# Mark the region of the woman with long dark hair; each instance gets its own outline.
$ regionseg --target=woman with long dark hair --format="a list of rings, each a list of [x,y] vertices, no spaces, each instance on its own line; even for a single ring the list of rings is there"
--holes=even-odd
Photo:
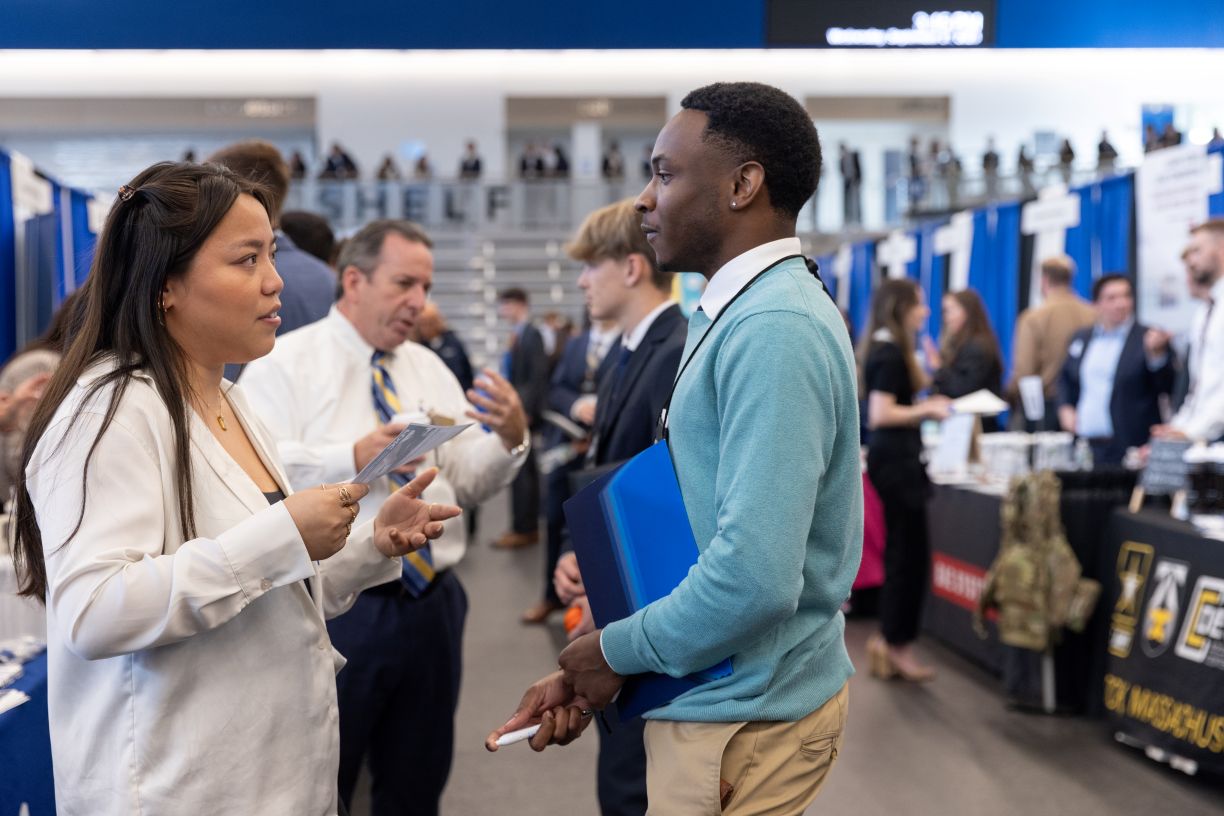
[[[870,322],[859,346],[860,391],[867,400],[868,452],[868,474],[882,501],[886,526],[885,577],[880,599],[881,634],[868,641],[873,675],[919,681],[931,679],[933,671],[917,661],[910,646],[916,640],[930,557],[926,523],[926,504],[930,487],[921,457],[922,447],[919,427],[924,420],[947,418],[949,399],[940,395],[920,401],[916,395],[928,385],[915,352],[916,337],[929,315],[919,287],[911,280],[897,279],[883,282],[873,295]]]
[[[272,441],[236,388],[221,378],[224,363],[246,363],[272,350],[282,283],[274,267],[275,244],[264,190],[213,164],[161,163],[148,168],[121,189],[99,238],[75,332],[29,424],[17,492],[15,557],[23,593],[46,601],[48,627],[48,692],[57,804],[60,814],[335,813],[338,737],[334,672],[343,661],[331,647],[323,618],[347,609],[361,589],[397,578],[402,556],[436,537],[458,508],[423,503],[417,497],[437,471],[426,472],[385,503],[375,521],[352,530],[364,485],[325,485],[292,495]]]
[[[985,389],[997,395],[1002,393],[1003,364],[998,341],[979,295],[971,289],[945,294],[942,303],[942,327],[940,348],[927,348],[928,361],[933,371],[932,391],[954,399]],[[991,416],[982,419],[984,432],[997,431],[997,420]]]

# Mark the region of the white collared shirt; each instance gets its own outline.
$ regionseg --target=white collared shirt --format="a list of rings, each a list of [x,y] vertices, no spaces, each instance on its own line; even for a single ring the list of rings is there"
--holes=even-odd
[[[248,400],[273,435],[290,480],[295,489],[346,481],[354,476],[353,443],[381,425],[371,394],[371,360],[374,350],[334,305],[326,318],[278,338],[273,353],[246,366],[240,381]],[[423,467],[438,465],[440,473],[422,497],[429,501],[474,507],[511,482],[525,458],[511,456],[497,435],[486,432],[477,424],[426,457]],[[439,415],[459,423],[472,422],[464,415],[471,407],[453,374],[433,351],[413,342],[405,342],[383,361],[406,413]],[[440,570],[454,566],[466,551],[466,522],[461,518],[446,522],[443,535],[431,544],[434,564]],[[390,479],[380,479],[361,502],[357,524],[373,518],[394,487]]]
[[[1191,347],[1189,359],[1191,387],[1184,404],[1171,421],[1171,425],[1191,439],[1212,441],[1224,434],[1224,366],[1213,364],[1204,365],[1204,361],[1224,359],[1224,277],[1212,286],[1210,296],[1214,304],[1209,316],[1207,303],[1198,311],[1192,324]]]
[[[711,321],[717,318],[722,309],[760,272],[787,256],[802,255],[802,246],[798,237],[790,237],[762,244],[735,257],[718,270],[710,280],[700,300],[700,307]]]
[[[632,352],[636,351],[644,339],[650,328],[658,317],[676,302],[668,299],[658,305],[641,320],[628,335],[623,335],[622,346]]]

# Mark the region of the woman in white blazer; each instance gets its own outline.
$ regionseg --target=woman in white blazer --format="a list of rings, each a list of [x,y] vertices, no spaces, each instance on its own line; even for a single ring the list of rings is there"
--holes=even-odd
[[[344,612],[362,589],[396,579],[402,555],[425,544],[458,509],[417,499],[437,471],[428,471],[386,502],[374,521],[352,530],[363,485],[329,485],[292,494],[269,435],[222,373],[224,363],[255,360],[273,348],[282,283],[274,268],[275,241],[262,189],[213,164],[160,163],[121,188],[99,239],[79,326],[30,424],[18,494],[16,556],[25,592],[47,602],[49,707],[57,805],[60,814],[335,814],[338,745],[335,673],[344,660],[331,647],[323,618]]]

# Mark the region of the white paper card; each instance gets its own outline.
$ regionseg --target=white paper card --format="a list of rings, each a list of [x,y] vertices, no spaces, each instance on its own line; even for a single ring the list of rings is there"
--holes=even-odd
[[[1019,389],[1026,419],[1032,422],[1041,422],[1045,417],[1045,403],[1044,386],[1041,376],[1031,375],[1021,378],[1018,382]]]
[[[25,693],[16,689],[5,689],[0,692],[0,714],[8,711],[30,700],[29,696]]]
[[[397,468],[428,453],[453,438],[474,423],[467,423],[462,425],[444,426],[417,424],[410,424],[382,451],[361,470],[351,481],[355,483],[369,484],[387,475]]]
[[[936,473],[945,474],[959,474],[967,470],[976,420],[974,414],[955,414],[941,423],[940,440],[931,461],[931,470]]]
[[[1009,408],[1008,403],[987,389],[982,389],[952,401],[951,407],[954,413],[981,416],[996,416]]]

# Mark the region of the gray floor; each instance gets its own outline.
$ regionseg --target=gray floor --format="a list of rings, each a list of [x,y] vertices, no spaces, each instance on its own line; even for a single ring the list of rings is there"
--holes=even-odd
[[[994,679],[937,646],[924,644],[923,653],[941,672],[935,682],[921,687],[875,680],[863,672],[852,680],[849,731],[844,749],[827,786],[808,813],[927,816],[1027,816],[1053,814],[1157,814],[1175,816],[1224,813],[1224,787],[1189,778],[1148,761],[1141,754],[1113,743],[1105,723],[1080,719],[1036,717],[1005,712]],[[483,750],[483,737],[511,713],[525,685],[555,667],[555,656],[563,640],[558,617],[551,627],[524,627],[518,623],[518,613],[540,593],[543,547],[513,552],[495,551],[486,543],[503,529],[505,501],[497,498],[482,509],[481,530],[459,570],[472,602],[466,633],[465,685],[459,712],[454,769],[442,804],[445,816],[550,816],[598,814],[594,793],[595,734],[589,732],[574,744],[537,755],[521,744],[492,755]],[[873,626],[861,621],[850,623],[847,640],[856,665],[866,667],[863,645]],[[368,813],[364,795],[359,793],[352,816]]]

